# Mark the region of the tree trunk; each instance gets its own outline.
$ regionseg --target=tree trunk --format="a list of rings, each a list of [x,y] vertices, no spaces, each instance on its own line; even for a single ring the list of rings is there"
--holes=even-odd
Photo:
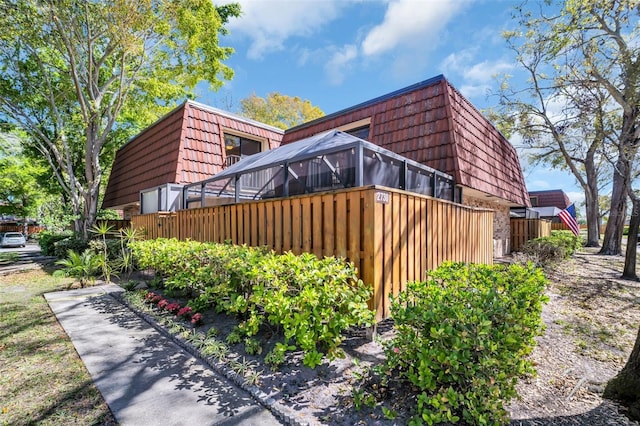
[[[587,238],[586,247],[600,247],[600,230],[599,232],[600,215],[598,201],[598,188],[588,187],[585,191],[586,217],[587,221]]]
[[[604,393],[605,398],[611,399],[619,401],[629,408],[629,416],[636,420],[640,420],[640,329],[639,331],[632,352],[624,368],[612,379],[607,384]]]
[[[634,196],[632,199],[633,205],[628,234],[624,268],[622,277],[628,279],[633,279],[637,280],[636,267],[636,259],[638,239],[638,230],[640,223],[640,199]]]
[[[611,200],[611,207],[600,254],[607,255],[621,255],[622,236],[626,214],[628,187],[630,181],[629,172],[629,162],[625,157],[621,152],[615,166],[613,178],[613,186]]]

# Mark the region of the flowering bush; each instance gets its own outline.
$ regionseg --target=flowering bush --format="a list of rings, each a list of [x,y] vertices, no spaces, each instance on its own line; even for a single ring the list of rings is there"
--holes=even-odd
[[[187,306],[182,308],[177,312],[177,316],[182,317],[186,319],[189,319],[191,316],[193,312],[193,310],[191,307]]]
[[[163,309],[165,309],[169,304],[169,303],[166,299],[162,299],[157,303],[157,307],[162,310]]]
[[[195,313],[191,318],[191,323],[195,325],[200,325],[202,322],[202,314],[198,313]]]
[[[174,302],[175,303],[171,303],[166,306],[166,310],[171,313],[176,314],[178,313],[181,308],[179,304]]]
[[[162,298],[161,296],[152,292],[148,292],[145,296],[145,300],[152,304],[157,304]]]

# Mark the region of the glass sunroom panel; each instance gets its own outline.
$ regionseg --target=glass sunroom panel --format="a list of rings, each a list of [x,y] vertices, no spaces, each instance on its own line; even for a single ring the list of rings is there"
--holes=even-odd
[[[408,191],[414,192],[425,195],[433,196],[433,173],[417,167],[409,165],[407,168],[405,189]]]
[[[206,182],[204,186],[204,190],[205,200],[204,205],[208,206],[221,204],[219,199],[228,199],[235,200],[235,178],[233,177]]]
[[[454,197],[454,182],[442,176],[437,175],[436,178],[435,197],[442,199],[448,200],[452,201]]]
[[[280,197],[283,196],[283,183],[284,177],[282,164],[273,167],[252,171],[242,174],[239,181],[239,197],[243,199],[256,199]]]
[[[196,208],[201,206],[201,185],[202,184],[198,183],[193,185],[187,186],[185,191],[186,209],[192,208]]]
[[[396,159],[391,158],[376,152],[364,149],[363,162],[363,181],[364,185],[380,185],[395,188],[400,188],[400,174],[402,162]]]
[[[350,149],[335,153],[331,153],[300,161],[296,161],[289,164],[289,195],[293,195],[317,192],[355,186],[355,170],[354,151]]]

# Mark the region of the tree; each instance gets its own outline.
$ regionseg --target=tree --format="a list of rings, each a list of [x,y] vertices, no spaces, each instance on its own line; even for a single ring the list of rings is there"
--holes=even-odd
[[[555,81],[559,87],[582,88],[565,93],[584,93],[582,89],[588,89],[593,93],[606,93],[608,98],[599,111],[608,114],[614,113],[618,115],[615,131],[615,140],[608,141],[607,148],[613,152],[612,192],[609,218],[600,253],[616,255],[621,253],[622,234],[626,211],[627,197],[631,183],[631,175],[636,154],[640,128],[637,124],[640,110],[640,76],[638,60],[640,49],[638,26],[638,0],[568,0],[542,3],[540,13],[536,15],[523,8],[518,9],[522,34],[536,42],[535,49],[529,52],[540,52],[543,61],[553,66],[546,69],[556,75]],[[612,134],[603,127],[604,136]],[[596,115],[593,122],[598,125]],[[550,11],[550,15],[545,15],[545,11]],[[590,213],[588,220],[592,221]]]
[[[240,114],[244,116],[284,130],[314,119],[324,116],[324,112],[318,106],[313,106],[309,100],[303,100],[298,97],[292,97],[274,92],[269,94],[264,99],[254,94],[241,100]]]
[[[633,349],[627,362],[621,371],[612,379],[607,383],[604,393],[605,398],[617,400],[623,402],[629,409],[628,413],[631,418],[638,420],[640,419],[640,329],[639,331]]]
[[[38,178],[46,173],[46,169],[22,154],[19,146],[14,142],[20,140],[16,135],[0,135],[0,213],[24,218],[37,216],[38,209],[44,199],[45,193],[38,183]]]
[[[616,255],[621,253],[622,234],[626,215],[627,198],[631,188],[631,177],[638,148],[638,140],[640,136],[638,121],[640,110],[640,50],[638,24],[639,10],[637,0],[574,0],[566,2],[564,12],[568,18],[553,28],[564,35],[557,45],[559,52],[569,48],[580,53],[582,60],[583,73],[574,78],[587,83],[597,85],[610,94],[612,102],[619,111],[620,117],[616,140],[614,144],[615,154],[613,173],[613,183],[609,216],[601,250],[602,254]]]
[[[79,2],[68,0],[55,1],[11,0],[0,4],[0,24],[3,30],[0,36],[0,119],[28,132],[30,148],[46,159],[75,215],[75,229],[86,237],[95,220],[106,157],[111,156],[131,128],[129,123],[147,121],[157,112],[156,104],[166,108],[191,93],[191,89],[200,81],[205,80],[215,89],[232,76],[232,70],[222,63],[232,53],[232,49],[218,46],[219,35],[226,32],[224,25],[241,11],[236,3],[215,7],[210,0],[113,1]]]
[[[509,117],[508,127],[510,132],[517,132],[522,138],[524,148],[530,162],[545,164],[570,171],[584,191],[587,217],[587,246],[599,247],[600,227],[599,189],[608,174],[605,169],[609,166],[604,151],[616,122],[617,114],[609,110],[610,98],[608,92],[595,85],[574,81],[567,77],[576,74],[577,61],[564,58],[556,63],[555,38],[549,38],[547,19],[541,18],[533,19],[522,9],[518,9],[520,25],[527,31],[512,31],[504,33],[507,43],[515,53],[517,61],[528,77],[526,87],[522,89],[514,89],[506,78],[501,85],[500,95],[501,115]]]

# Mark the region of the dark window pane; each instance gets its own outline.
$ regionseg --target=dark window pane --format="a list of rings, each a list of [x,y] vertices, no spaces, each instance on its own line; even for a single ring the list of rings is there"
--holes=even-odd
[[[244,138],[241,138],[241,155],[252,155],[261,152],[261,144],[260,142]]]
[[[241,157],[239,156],[252,155],[261,152],[262,143],[258,141],[230,134],[224,134],[225,144],[225,148],[227,157],[234,156]]]
[[[369,131],[370,127],[371,126],[368,125],[361,127],[358,128],[345,131],[345,132],[361,139],[368,140],[369,136]]]

